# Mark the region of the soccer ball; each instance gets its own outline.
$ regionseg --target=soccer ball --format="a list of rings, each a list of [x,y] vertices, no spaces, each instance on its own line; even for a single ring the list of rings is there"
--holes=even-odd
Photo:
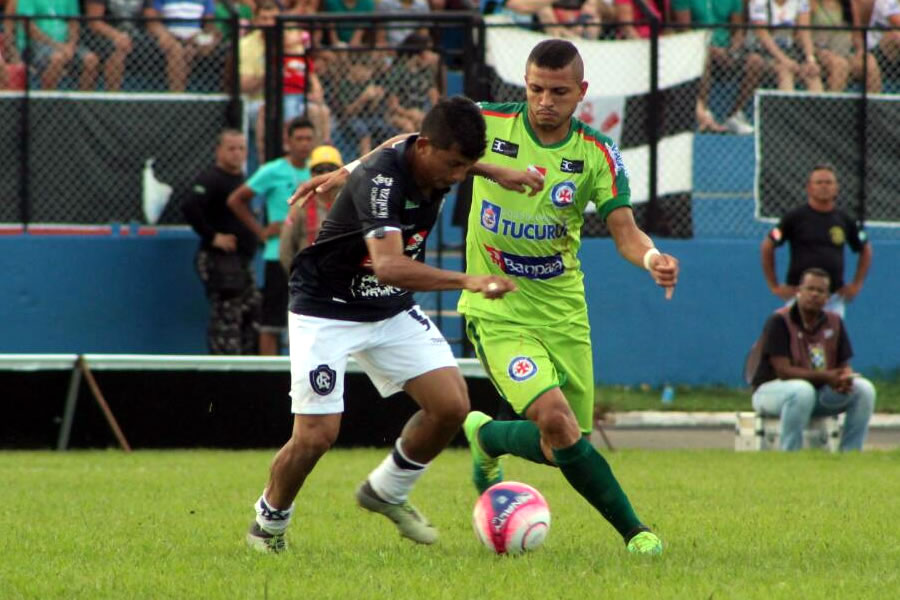
[[[512,481],[504,481],[487,489],[476,502],[473,513],[473,526],[477,536],[485,546],[498,554],[515,555],[538,548],[544,541],[548,533],[550,525],[550,513],[548,504],[538,490],[526,484]]]

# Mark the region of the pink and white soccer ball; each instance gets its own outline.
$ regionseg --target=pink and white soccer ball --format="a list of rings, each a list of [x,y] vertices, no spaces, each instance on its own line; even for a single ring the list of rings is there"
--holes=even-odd
[[[550,523],[550,513],[548,504],[538,490],[524,483],[509,481],[504,481],[489,488],[482,494],[476,503],[473,513],[473,526],[477,536],[485,546],[498,554],[515,555],[538,548],[544,541],[549,531]]]

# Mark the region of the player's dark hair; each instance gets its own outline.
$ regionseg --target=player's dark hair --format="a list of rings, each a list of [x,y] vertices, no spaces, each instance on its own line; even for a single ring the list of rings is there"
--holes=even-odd
[[[287,130],[287,134],[289,138],[296,129],[306,128],[310,129],[314,131],[315,129],[313,124],[308,118],[304,117],[295,117],[288,123]]]
[[[817,267],[806,268],[801,274],[800,279],[801,284],[804,281],[807,275],[825,278],[830,284],[830,276],[827,271],[821,268]]]
[[[575,62],[575,70],[577,79],[581,80],[583,76],[583,62],[577,49],[571,42],[558,39],[550,39],[539,43],[532,50],[527,60],[527,65],[533,64],[538,67],[554,70],[562,69]]]
[[[442,99],[426,114],[421,128],[420,135],[427,138],[432,145],[443,150],[449,150],[453,145],[457,145],[461,154],[472,161],[483,156],[487,142],[486,137],[486,126],[479,107],[468,98],[461,96],[454,96],[449,98]]]

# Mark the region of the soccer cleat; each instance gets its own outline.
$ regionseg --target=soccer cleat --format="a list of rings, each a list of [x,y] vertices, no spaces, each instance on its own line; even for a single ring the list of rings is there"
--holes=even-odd
[[[478,439],[478,432],[483,425],[493,420],[490,416],[478,411],[471,411],[465,419],[463,426],[464,433],[469,443],[473,464],[473,482],[480,495],[491,486],[503,481],[503,474],[501,462],[499,457],[492,457],[484,451]]]
[[[661,540],[653,533],[649,531],[642,531],[631,538],[627,544],[627,548],[630,553],[648,556],[662,555],[663,547]]]
[[[367,480],[356,490],[356,498],[360,506],[364,509],[384,515],[394,523],[402,536],[421,544],[432,544],[436,542],[438,537],[438,531],[420,512],[407,501],[399,504],[395,504],[384,501],[376,494]]]
[[[253,549],[263,553],[279,553],[285,550],[287,546],[284,533],[274,534],[267,532],[260,527],[258,523],[254,519],[246,536],[247,544]]]

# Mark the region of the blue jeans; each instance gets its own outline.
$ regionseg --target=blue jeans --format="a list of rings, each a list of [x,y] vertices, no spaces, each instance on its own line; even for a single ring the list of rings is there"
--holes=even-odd
[[[754,393],[752,399],[753,408],[760,414],[780,417],[780,442],[782,450],[799,450],[803,444],[803,433],[812,416],[825,416],[846,413],[840,447],[841,451],[862,449],[867,434],[869,422],[874,409],[876,394],[875,388],[869,380],[859,377],[853,379],[850,393],[840,394],[827,385],[817,389],[809,382],[801,379],[773,380],[760,385]]]

